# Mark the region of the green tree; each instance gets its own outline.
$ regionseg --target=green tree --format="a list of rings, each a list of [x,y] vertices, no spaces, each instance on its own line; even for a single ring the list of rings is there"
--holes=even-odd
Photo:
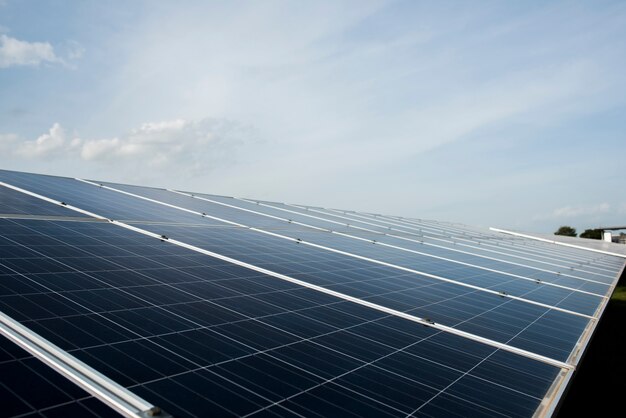
[[[569,226],[561,226],[555,233],[554,231],[554,235],[558,235],[576,237],[577,235],[576,229]]]
[[[582,238],[595,239],[599,240],[602,239],[602,230],[598,229],[587,229],[579,235]]]

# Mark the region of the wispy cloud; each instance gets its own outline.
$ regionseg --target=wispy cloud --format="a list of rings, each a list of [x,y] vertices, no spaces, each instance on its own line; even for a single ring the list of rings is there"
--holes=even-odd
[[[253,146],[256,140],[253,129],[232,121],[213,119],[192,120],[176,119],[176,120],[145,123],[123,135],[110,138],[82,138],[77,135],[71,135],[58,123],[54,123],[50,130],[33,140],[24,140],[13,134],[0,135],[0,148],[14,158],[26,160],[78,160],[107,166],[111,169],[159,169],[170,167],[189,173],[198,173],[210,170],[216,166],[233,164],[237,157],[237,151],[244,146]]]
[[[5,68],[13,66],[36,66],[46,62],[51,63],[60,61],[55,54],[53,46],[47,42],[29,42],[16,39],[3,34],[0,37],[0,68]]]
[[[588,217],[592,218],[595,216],[609,213],[613,209],[612,205],[606,202],[593,205],[570,205],[557,208],[547,214],[534,216],[534,220],[570,220],[583,217]]]
[[[12,37],[1,32],[8,32],[8,28],[0,27],[0,68],[4,68],[24,66],[36,67],[45,64],[55,64],[62,65],[69,68],[74,68],[72,63],[82,57],[85,51],[84,47],[76,41],[71,40],[64,42],[57,50],[50,42],[30,42]]]

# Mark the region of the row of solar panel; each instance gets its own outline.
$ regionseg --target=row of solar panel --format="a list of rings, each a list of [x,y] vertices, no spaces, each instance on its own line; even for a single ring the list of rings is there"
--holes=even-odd
[[[200,247],[319,285],[338,289],[348,294],[422,317],[428,317],[447,325],[455,325],[462,329],[527,349],[565,361],[587,323],[587,318],[515,300],[505,300],[493,294],[469,296],[469,303],[461,297],[472,293],[466,288],[428,277],[417,276],[401,270],[403,274],[390,267],[381,268],[361,259],[351,258],[316,248],[297,247],[290,242],[243,229],[211,230],[209,235],[204,228],[179,225],[159,225],[157,230],[153,225],[135,223],[140,226],[184,241]],[[484,288],[493,288],[528,300],[592,315],[601,302],[602,297],[523,280],[499,277],[495,272],[473,271],[470,267],[450,268],[450,263],[423,261],[416,257],[397,257],[394,251],[385,248],[381,251],[360,241],[344,239],[353,247],[341,246],[343,237],[312,232],[317,235],[329,235],[333,242],[323,242],[341,250],[378,258],[404,267],[415,268],[430,274],[436,274]],[[366,271],[360,281],[354,274],[339,274],[346,269]],[[362,279],[380,279],[373,289],[361,284]],[[547,346],[542,333],[553,336],[556,343]],[[322,239],[309,238],[305,231],[300,230],[298,235],[307,236],[307,240],[319,243]],[[527,335],[537,335],[541,341],[528,341]],[[120,195],[120,206],[124,206],[128,197]],[[551,322],[553,331],[549,333],[536,331],[550,327]],[[482,312],[486,312],[476,321],[471,319]],[[515,342],[508,341],[521,331]],[[569,340],[562,330],[570,331]],[[427,307],[419,310],[421,304]]]
[[[60,221],[21,219],[17,215],[67,216],[69,210],[2,187],[2,213],[16,214],[1,221],[0,310],[122,384],[176,415],[207,415],[212,407],[217,414],[359,414],[396,415],[489,414],[531,415],[562,369],[393,316],[99,221]],[[73,180],[1,171],[2,181],[113,219],[130,220],[133,225],[329,289],[352,296],[566,362],[591,319],[578,314],[594,315],[608,293],[621,261],[573,250],[554,250],[516,240],[496,240],[488,234],[453,231],[456,226],[427,224],[420,228],[474,243],[463,247],[432,238],[437,247],[403,239],[402,248],[418,248],[423,255],[369,243],[162,190],[110,185],[152,199],[248,226],[263,228],[263,233]],[[284,208],[207,195],[212,200],[276,216]],[[310,216],[309,210],[289,206],[289,219],[328,229],[330,223]],[[346,226],[340,231],[363,238],[381,240],[391,230],[381,225],[377,234]],[[524,298],[519,301],[413,272],[414,270],[471,285]],[[267,231],[329,247],[342,253],[267,235]],[[411,238],[412,221],[388,220],[408,226],[397,234]],[[535,279],[541,275],[539,283],[499,272]],[[520,267],[522,257],[535,263]],[[447,257],[473,266],[441,260]],[[536,303],[553,305],[564,310],[551,309]]]

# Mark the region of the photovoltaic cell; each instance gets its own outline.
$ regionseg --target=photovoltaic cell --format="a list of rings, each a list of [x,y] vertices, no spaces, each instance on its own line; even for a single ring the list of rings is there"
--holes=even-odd
[[[181,207],[201,213],[206,213],[212,216],[225,219],[229,221],[243,224],[251,227],[274,228],[281,228],[285,226],[285,222],[226,207],[192,198],[161,189],[133,186],[102,182],[97,182],[117,189],[136,194],[162,202]]]
[[[246,201],[216,196],[198,195],[198,197],[215,201],[243,209],[239,210],[224,206],[205,200],[178,195],[167,191],[133,186],[125,186],[109,184],[114,187],[165,202],[244,224],[270,230],[274,227],[279,227],[284,231],[302,231],[302,226],[285,222],[278,222],[272,218],[264,218],[270,221],[263,221],[263,215],[259,215],[249,212],[253,211],[288,219],[309,225],[337,231],[357,237],[397,246],[410,250],[418,251],[426,255],[399,254],[416,261],[420,258],[431,256],[448,258],[443,264],[451,265],[455,261],[462,262],[499,271],[511,273],[534,279],[587,291],[598,292],[602,295],[606,294],[608,290],[608,285],[590,282],[572,277],[567,277],[557,272],[549,272],[524,266],[503,256],[496,260],[483,258],[479,256],[460,252],[446,249],[443,245],[431,246],[425,245],[421,242],[413,242],[383,234],[390,231],[382,230],[378,233],[365,231],[361,229],[344,227],[335,223],[302,215],[297,213],[282,211],[265,205],[261,206]],[[357,245],[354,241],[333,235],[329,238],[332,244]],[[311,234],[309,235],[318,238],[325,234]],[[375,248],[373,253],[380,254],[380,248]],[[515,262],[507,265],[506,261]]]
[[[5,187],[0,187],[0,217],[17,217],[26,215],[37,216],[83,218],[88,218],[87,216],[56,205],[51,205],[39,199]]]
[[[537,286],[534,282],[523,282],[519,279],[513,279],[509,276],[503,277],[496,272],[486,273],[478,268],[465,265],[458,265],[423,255],[399,251],[388,247],[383,248],[375,247],[365,242],[317,231],[307,230],[302,227],[282,222],[284,234],[295,233],[291,238],[299,237],[311,242],[391,263],[432,274],[442,274],[454,279],[478,286],[488,287],[499,286],[497,290],[517,296],[523,295],[532,300],[552,305],[557,304],[561,307],[590,315],[594,314],[601,301],[601,297],[580,293],[576,293],[558,288],[543,292],[544,285]],[[157,200],[220,217],[229,220],[258,226],[263,223],[253,218],[263,219],[263,216],[176,194],[163,190],[146,188],[135,186],[118,186],[118,188]],[[441,257],[454,257],[455,254],[436,248],[428,248],[431,254]],[[481,259],[456,256],[456,258],[469,263],[481,263]],[[579,288],[586,284],[580,280],[569,284]],[[492,276],[490,284],[484,280]],[[460,275],[454,274],[453,270],[460,271]],[[609,290],[604,288],[603,294]]]
[[[562,259],[556,264],[553,259],[550,264],[543,264],[524,256],[524,251],[518,254],[506,254],[507,250],[516,248],[506,242],[502,243],[505,248],[497,248],[498,253],[492,253],[497,249],[490,247],[488,252],[484,248],[478,248],[482,244],[492,245],[489,239],[490,235],[483,233],[476,235],[470,235],[467,230],[449,226],[433,226],[432,222],[426,222],[415,225],[407,224],[402,221],[386,219],[382,221],[378,218],[371,219],[363,218],[361,214],[353,213],[345,213],[341,214],[321,208],[317,208],[312,211],[302,208],[275,203],[268,203],[274,207],[286,209],[303,214],[313,215],[369,229],[377,230],[378,232],[396,234],[407,238],[416,237],[425,242],[454,248],[458,248],[458,244],[464,244],[463,250],[471,249],[472,252],[476,252],[506,261],[524,264],[528,266],[553,270],[558,266],[568,268],[576,268],[578,274],[585,278],[602,281],[606,281],[607,277],[596,274],[591,271],[586,271],[586,266],[578,262],[570,263]],[[520,256],[525,258],[514,257],[514,255]],[[527,249],[525,245],[523,250]]]
[[[3,336],[0,336],[0,398],[2,402],[2,416],[9,417],[60,417],[64,416],[103,417],[111,416],[112,410],[34,357]]]
[[[212,251],[317,285],[331,289],[416,316],[429,318],[436,322],[473,332],[481,336],[514,345],[519,343],[526,345],[525,338],[542,341],[537,345],[538,353],[556,355],[555,359],[566,360],[589,320],[585,318],[562,312],[549,312],[546,308],[481,292],[411,273],[406,274],[390,267],[378,266],[369,262],[242,229],[232,230],[211,229],[209,234],[205,228],[163,225],[156,229],[148,225],[137,225],[175,239],[183,239],[190,244]],[[542,298],[557,305],[571,297],[573,292],[560,292],[560,289],[552,288],[548,292],[538,293]],[[539,290],[536,284],[521,282],[523,286],[517,294],[526,295]],[[502,282],[486,283],[486,287],[501,286]],[[521,339],[515,337],[520,331],[525,337]],[[552,334],[549,342],[542,334]]]
[[[121,220],[139,220],[157,222],[198,223],[202,218],[188,213],[134,198],[130,199],[125,195],[79,182],[73,179],[50,176],[43,176],[26,173],[11,172],[0,170],[0,180],[12,185],[82,209],[110,219]],[[203,223],[211,224],[207,218]]]
[[[546,243],[499,234],[462,225],[456,225],[432,221],[400,221],[386,217],[376,216],[376,220],[392,221],[394,228],[398,225],[414,229],[414,227],[423,228],[430,231],[436,231],[451,237],[470,239],[476,243],[481,243],[504,250],[522,254],[531,255],[552,262],[564,263],[571,267],[577,267],[590,272],[598,272],[602,270],[602,265],[607,262],[615,266],[620,264],[614,257],[600,257],[596,254],[581,249],[556,247]],[[356,216],[349,213],[344,216]]]
[[[412,412],[448,387],[461,387],[472,379],[482,380],[483,368],[496,367],[500,355],[521,361],[519,373],[526,374],[525,368],[539,367],[533,374],[546,388],[554,378],[558,369],[475,343],[300,287],[236,267],[208,257],[202,266],[170,261],[187,256],[179,248],[108,224],[1,220],[0,236],[14,245],[23,244],[31,260],[48,258],[47,252],[58,245],[68,249],[64,257],[56,256],[46,272],[29,273],[29,263],[20,270],[10,256],[0,261],[17,272],[2,275],[2,282],[23,281],[34,287],[32,291],[18,295],[39,309],[19,309],[9,294],[0,298],[2,310],[17,317],[20,322],[121,384],[177,416],[205,412],[244,414],[265,412],[265,408],[275,408],[287,415],[312,408],[311,401],[331,392],[337,400],[325,406],[327,412],[340,413],[349,404],[354,414],[367,411],[396,416]],[[99,259],[97,246],[110,247],[114,237],[120,253],[108,256],[105,265],[96,262],[91,270],[73,262],[78,259]],[[495,376],[496,381],[484,380],[486,386],[518,394],[520,383],[506,376]],[[520,411],[536,409],[540,397],[523,392],[518,403]],[[144,279],[136,285],[117,281],[126,270]],[[244,378],[261,374],[271,381],[286,382],[283,386],[259,385],[259,381]],[[368,382],[375,378],[378,385],[396,388],[380,394]],[[73,283],[69,289],[50,289],[47,283]],[[193,291],[195,285],[204,284],[201,295]],[[459,396],[459,401],[469,405],[472,401]],[[71,243],[76,238],[84,245],[79,247]],[[413,368],[400,366],[409,359]],[[140,269],[134,259],[142,259]]]

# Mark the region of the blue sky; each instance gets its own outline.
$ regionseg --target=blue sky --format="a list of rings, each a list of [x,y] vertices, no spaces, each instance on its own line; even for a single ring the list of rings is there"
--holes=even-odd
[[[505,2],[334,1],[192,2],[56,2],[0,0],[0,168],[194,190],[212,193],[343,208],[549,233],[564,223],[583,229],[600,225],[625,223],[626,79],[626,2]]]

